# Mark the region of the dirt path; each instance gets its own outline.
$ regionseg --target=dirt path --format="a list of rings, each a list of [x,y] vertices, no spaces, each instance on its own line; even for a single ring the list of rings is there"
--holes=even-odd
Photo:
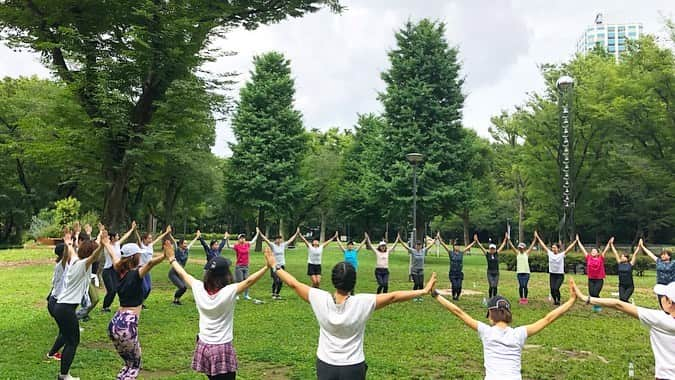
[[[55,261],[51,258],[43,258],[41,259],[31,259],[16,261],[0,261],[0,268],[9,268],[29,266],[38,265],[42,265],[51,264]]]

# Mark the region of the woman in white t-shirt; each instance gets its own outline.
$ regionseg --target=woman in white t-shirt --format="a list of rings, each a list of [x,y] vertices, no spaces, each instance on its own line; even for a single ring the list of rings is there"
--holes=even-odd
[[[61,359],[59,379],[79,379],[70,376],[69,371],[75,356],[80,340],[79,322],[76,313],[76,309],[89,288],[91,265],[98,259],[103,247],[96,242],[88,240],[80,243],[76,254],[71,242],[67,242],[66,251],[62,260],[67,260],[68,269],[64,275],[62,291],[56,296],[57,300],[53,310],[53,315],[59,327],[59,334],[63,337],[64,346]],[[101,235],[103,242],[108,240],[107,234],[104,230]]]
[[[165,243],[164,252],[172,268],[192,290],[195,303],[199,313],[199,331],[197,343],[192,362],[192,368],[196,371],[204,373],[211,380],[220,380],[235,379],[238,366],[236,354],[232,345],[233,335],[233,318],[237,295],[245,291],[259,280],[267,270],[265,266],[241,282],[234,283],[231,268],[231,261],[221,256],[216,256],[207,263],[202,282],[189,275],[176,259],[173,246]],[[271,255],[270,247],[265,247],[265,253]]]
[[[515,328],[511,328],[512,317],[510,303],[504,298],[500,296],[494,296],[488,302],[488,312],[486,317],[489,319],[490,325],[475,320],[460,308],[443,297],[434,289],[431,294],[439,303],[459,318],[469,327],[478,332],[483,346],[484,363],[486,380],[521,380],[521,362],[522,350],[527,338],[536,334],[549,325],[571,308],[577,298],[573,290],[573,281],[570,279],[570,299],[562,305],[550,312],[543,318],[531,324]]]
[[[330,243],[338,237],[337,232],[336,234],[329,239],[322,243],[317,239],[313,239],[311,245],[308,241],[302,234],[298,234],[303,242],[304,242],[308,249],[307,274],[309,276],[312,283],[312,287],[316,288],[320,288],[321,275],[322,271],[322,256],[324,248]]]
[[[167,226],[165,231],[154,239],[152,233],[148,232],[140,236],[137,229],[134,230],[137,238],[138,244],[141,248],[140,263],[141,266],[148,264],[153,259],[154,251],[154,245],[161,241],[164,237],[172,232],[171,226]],[[143,278],[143,297],[144,301],[148,298],[152,288],[152,280],[149,272]],[[147,308],[145,301],[142,306],[143,310]]]
[[[650,329],[650,339],[655,361],[655,372],[654,376],[657,380],[662,379],[675,379],[675,281],[667,285],[657,284],[653,289],[658,298],[659,305],[661,310],[644,308],[612,298],[596,298],[584,295],[578,287],[574,284],[573,289],[578,299],[588,305],[597,305],[612,308],[627,314],[637,319]]]
[[[54,308],[57,302],[57,295],[62,291],[66,270],[67,272],[67,260],[63,258],[66,251],[66,244],[60,243],[55,246],[54,252],[57,257],[52,279],[52,287],[47,298],[48,303],[47,308],[51,317],[54,318]],[[61,359],[60,349],[64,346],[65,343],[62,335],[59,333],[52,347],[48,353],[46,358],[57,360]],[[70,233],[66,233],[65,236],[64,241],[68,241],[70,238]]]
[[[535,229],[535,238],[538,242],[541,248],[545,250],[548,256],[549,272],[550,294],[553,301],[554,305],[560,305],[561,299],[560,288],[562,285],[564,278],[565,268],[565,264],[564,260],[567,253],[571,251],[577,243],[577,240],[571,242],[565,250],[561,252],[558,243],[552,243],[550,250],[540,237]]]
[[[436,283],[436,273],[433,273],[424,289],[412,291],[399,291],[383,294],[364,294],[350,295],[356,283],[356,271],[349,262],[340,262],[333,267],[331,279],[335,289],[334,294],[305,285],[283,269],[278,267],[274,255],[266,249],[265,256],[268,267],[275,272],[280,279],[290,287],[304,300],[310,304],[320,327],[317,351],[317,376],[318,380],[337,379],[345,379],[356,380],[365,379],[367,367],[363,350],[363,342],[366,323],[374,311],[396,302],[403,302],[429,293]]]

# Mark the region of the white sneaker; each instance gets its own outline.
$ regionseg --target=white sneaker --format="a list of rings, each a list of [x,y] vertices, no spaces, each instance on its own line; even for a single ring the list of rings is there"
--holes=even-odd
[[[74,377],[69,374],[65,375],[59,375],[58,378],[60,380],[80,380],[80,378],[78,377]]]
[[[245,294],[244,299],[249,300],[253,299],[248,295],[246,295]]]
[[[241,298],[238,296],[236,296],[236,300],[239,300]]]

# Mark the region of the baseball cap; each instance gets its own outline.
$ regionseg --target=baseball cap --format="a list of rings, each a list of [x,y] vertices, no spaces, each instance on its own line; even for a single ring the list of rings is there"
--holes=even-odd
[[[141,248],[135,243],[127,243],[122,246],[121,251],[121,257],[124,258],[130,257],[136,254],[141,252]]]
[[[209,271],[215,274],[222,275],[226,273],[229,269],[231,264],[230,260],[227,259],[221,256],[217,256],[213,258],[205,265],[204,269]]]
[[[526,244],[522,242],[520,243],[519,243],[517,247],[520,248],[526,248]]]
[[[498,247],[494,244],[490,244],[489,247],[489,249],[495,249]]]
[[[486,318],[490,317],[489,316],[489,310],[503,308],[510,311],[510,305],[509,301],[505,298],[501,296],[497,295],[489,299],[487,303],[487,308],[488,310],[486,314]]]
[[[669,298],[671,300],[675,301],[675,281],[667,285],[665,285],[659,284],[654,287],[654,292],[656,295],[665,296]]]
[[[237,239],[245,238],[246,235],[244,234],[239,234],[237,237]]]
[[[387,243],[384,241],[380,241],[378,245],[378,247],[383,246],[387,246]]]

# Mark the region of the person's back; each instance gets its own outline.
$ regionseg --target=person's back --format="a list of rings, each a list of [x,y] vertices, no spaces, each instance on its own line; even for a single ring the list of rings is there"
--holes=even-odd
[[[650,329],[650,340],[655,360],[655,376],[659,379],[675,379],[675,318],[661,310],[650,309],[638,307],[638,317],[641,322]]]
[[[331,294],[323,290],[312,288],[309,292],[309,300],[320,327],[320,333],[317,351],[317,357],[328,364],[340,366],[358,364],[365,360],[363,349],[363,340],[366,323],[375,309],[375,302],[376,296],[372,294],[360,294],[346,298],[342,304],[337,304]]]
[[[211,295],[205,288],[203,282],[195,279],[192,287],[194,299],[200,316],[199,323],[199,339],[208,344],[218,344],[231,342],[233,338],[233,319],[236,293],[237,287],[236,283],[230,284]]]
[[[488,380],[494,379],[499,380],[521,379],[521,357],[522,349],[527,338],[527,331],[524,326],[513,328],[509,326],[492,326],[479,322],[478,325],[478,332],[483,344],[484,362],[486,373],[485,379]]]

